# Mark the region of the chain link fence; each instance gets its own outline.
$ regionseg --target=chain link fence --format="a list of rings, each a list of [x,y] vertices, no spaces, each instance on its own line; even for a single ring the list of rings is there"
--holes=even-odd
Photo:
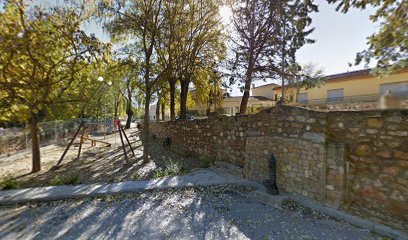
[[[53,144],[63,144],[67,141],[72,138],[80,125],[81,119],[75,119],[73,120],[57,121],[39,122],[39,136],[40,146],[42,147]],[[0,128],[0,159],[11,156],[18,153],[31,151],[31,134],[29,125],[22,127]],[[113,130],[113,119],[82,119],[87,127],[89,132],[91,135],[100,136],[111,133]]]

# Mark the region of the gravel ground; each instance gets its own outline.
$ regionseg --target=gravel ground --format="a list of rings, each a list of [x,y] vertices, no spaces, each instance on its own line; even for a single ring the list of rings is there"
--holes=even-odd
[[[0,207],[0,239],[149,239],[380,239],[365,230],[316,214],[309,214],[304,211],[278,209],[248,197],[249,189],[241,187],[207,187],[205,188],[192,188],[180,190],[146,192],[138,194],[127,194],[77,200],[56,201],[52,202],[20,205],[13,207]]]

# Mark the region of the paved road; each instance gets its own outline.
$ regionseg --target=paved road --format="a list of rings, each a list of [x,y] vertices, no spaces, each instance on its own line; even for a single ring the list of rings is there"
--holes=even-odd
[[[301,213],[297,211],[281,210],[270,206],[246,196],[247,189],[240,187],[204,187],[179,190],[156,191],[77,200],[63,200],[46,203],[40,203],[0,208],[0,239],[152,239],[377,239],[367,231],[324,217],[317,217],[313,214]]]

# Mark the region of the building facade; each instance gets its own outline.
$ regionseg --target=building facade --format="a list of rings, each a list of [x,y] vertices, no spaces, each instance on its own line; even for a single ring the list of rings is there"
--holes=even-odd
[[[151,104],[149,108],[149,119],[152,121],[156,121],[156,114],[157,104]],[[165,109],[164,112],[164,120],[163,117],[163,113],[161,109],[160,110],[160,121],[166,121],[170,120],[170,111],[169,109]]]
[[[319,105],[343,103],[374,102],[378,100],[380,96],[388,90],[393,94],[404,99],[408,99],[408,69],[405,69],[391,75],[380,77],[371,75],[369,69],[331,75],[326,77],[325,84],[319,87],[309,89],[303,88],[298,89],[289,86],[285,88],[286,101],[290,104],[311,105]],[[266,88],[269,91],[267,96],[273,96],[274,101],[280,99],[282,92],[282,87],[278,86],[274,87],[270,91],[271,84],[266,85],[254,88],[253,92],[265,91]]]

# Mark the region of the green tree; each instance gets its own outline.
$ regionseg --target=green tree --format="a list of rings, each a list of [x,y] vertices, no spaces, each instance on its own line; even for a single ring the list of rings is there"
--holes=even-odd
[[[213,63],[215,55],[223,56],[225,52],[222,31],[222,25],[220,21],[219,10],[219,2],[212,0],[168,0],[164,2],[163,18],[164,24],[159,41],[159,50],[160,62],[165,70],[165,77],[169,83],[170,101],[170,111],[171,119],[175,120],[175,111],[176,91],[177,83],[180,83],[180,118],[185,118],[187,109],[187,103],[189,88],[190,84],[196,81],[196,74]]]
[[[180,118],[183,119],[186,117],[187,105],[187,100],[190,84],[199,70],[212,65],[217,56],[222,57],[225,52],[224,38],[223,37],[221,20],[219,14],[219,2],[212,0],[191,0],[185,2],[185,23],[180,25],[183,27],[181,35],[181,43],[179,46],[180,57],[178,57],[176,63],[177,75],[180,82]]]
[[[374,14],[369,17],[372,22],[379,22],[379,30],[368,37],[368,49],[362,51],[357,53],[355,65],[357,65],[364,61],[367,64],[374,60],[377,61],[376,68],[374,72],[378,74],[386,74],[408,67],[408,1],[404,0],[328,0],[329,3],[337,4],[337,10],[347,13],[350,8],[364,9],[368,7],[372,7],[376,10]]]
[[[195,103],[200,106],[206,106],[206,110],[207,116],[211,112],[211,108],[214,104],[214,99],[216,99],[216,103],[217,109],[221,108],[222,106],[223,93],[221,89],[222,85],[219,74],[215,70],[210,68],[204,69],[199,69],[196,73],[193,82],[194,86],[194,90],[191,96]],[[215,89],[214,86],[214,81],[216,81],[215,84]]]
[[[161,29],[161,33],[158,40],[158,49],[159,63],[162,68],[166,70],[164,77],[167,81],[169,94],[170,117],[173,122],[176,116],[175,110],[176,102],[176,89],[178,81],[176,66],[176,59],[180,56],[182,49],[182,42],[180,41],[183,26],[180,24],[185,21],[183,13],[184,5],[184,0],[165,0],[163,3],[163,26]],[[164,85],[160,88],[166,88]]]
[[[32,171],[36,172],[41,170],[41,164],[38,134],[38,122],[46,113],[51,106],[72,100],[67,97],[74,85],[85,76],[81,73],[88,68],[96,59],[100,59],[105,48],[95,37],[86,35],[80,28],[81,24],[85,21],[85,5],[68,5],[61,7],[43,8],[26,4],[23,0],[6,2],[0,15],[0,80],[1,96],[0,105],[1,116],[6,117],[11,114],[16,115],[23,121],[28,121],[31,130],[32,144],[32,158],[33,162]]]
[[[144,149],[143,147],[143,162],[149,162],[149,108],[152,96],[158,82],[161,78],[162,73],[159,73],[156,66],[157,62],[157,43],[162,25],[163,20],[161,15],[163,5],[161,0],[133,0],[129,1],[119,0],[114,1],[102,1],[100,8],[105,15],[106,27],[110,34],[116,42],[121,42],[126,45],[125,50],[122,54],[135,57],[140,60],[140,73],[142,76],[138,85],[139,89],[144,93],[144,105],[143,138]]]

